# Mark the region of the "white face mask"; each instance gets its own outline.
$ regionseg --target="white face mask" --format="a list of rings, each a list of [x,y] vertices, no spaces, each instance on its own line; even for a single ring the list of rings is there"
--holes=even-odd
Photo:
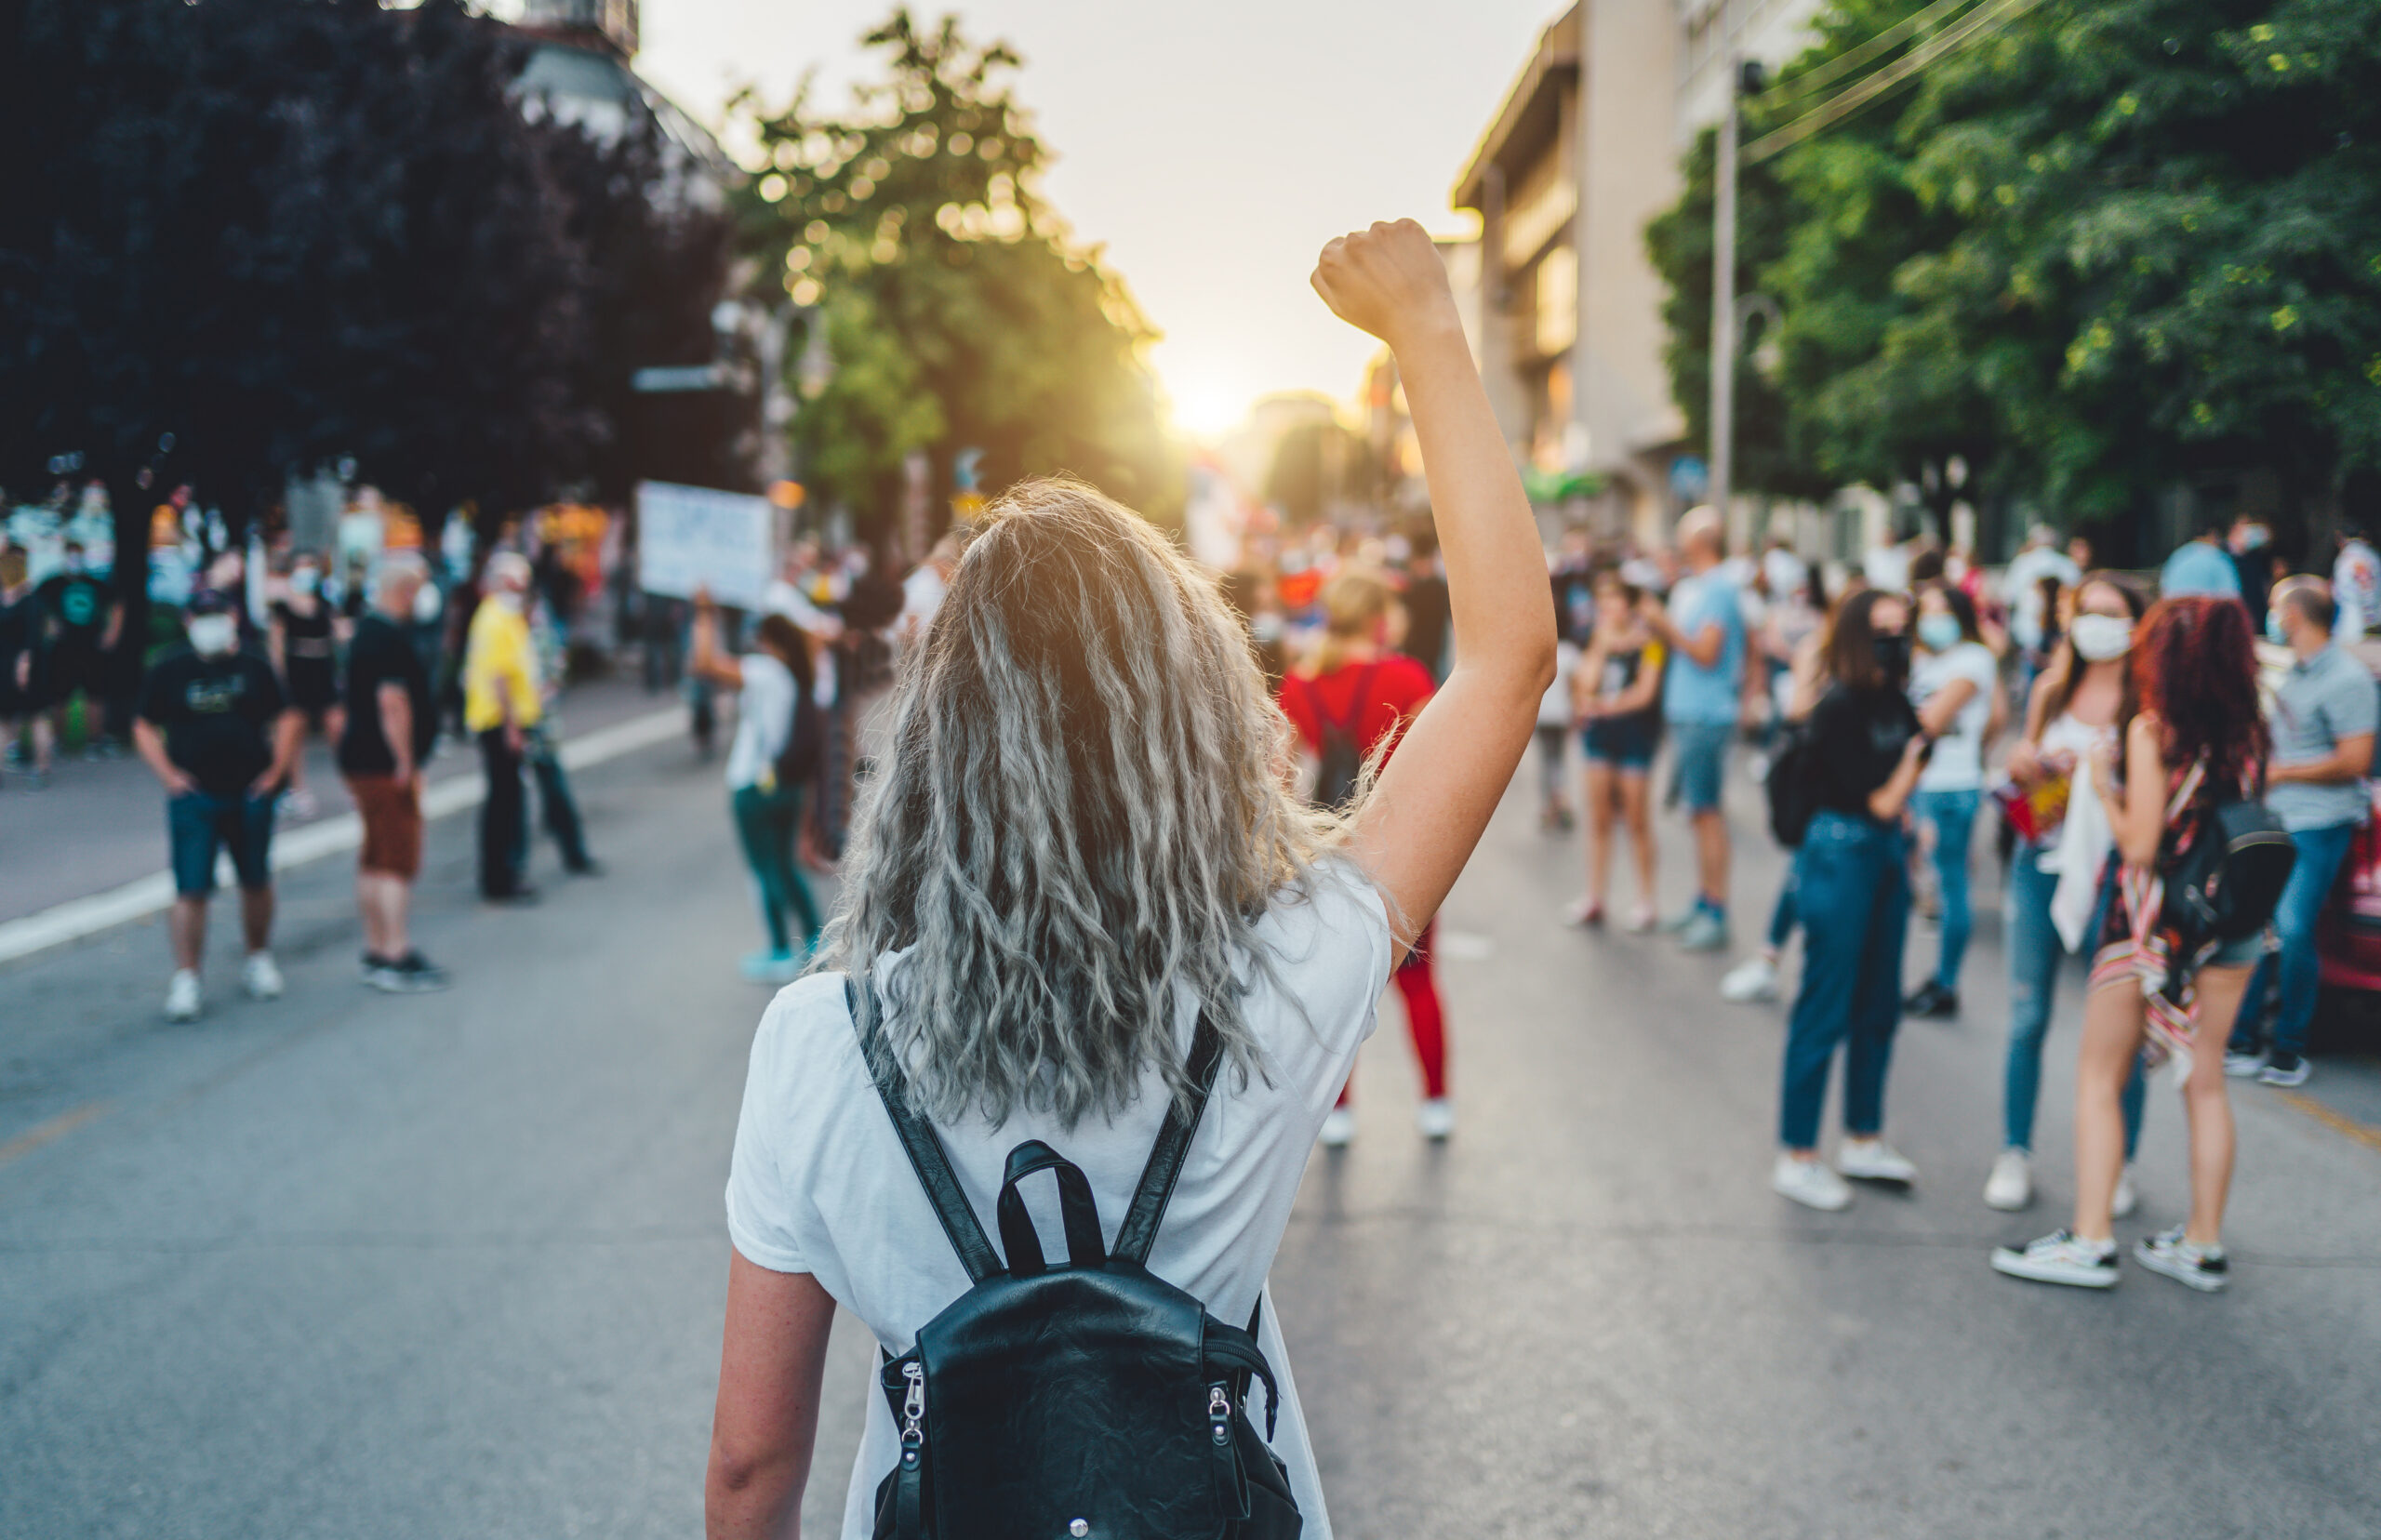
[[[497,591],[493,596],[496,603],[500,608],[517,615],[523,611],[525,604],[525,596],[517,591],[505,590]]]
[[[321,580],[319,572],[310,567],[299,567],[290,574],[289,584],[292,592],[304,597],[313,597],[318,593]]]
[[[2085,613],[2075,617],[2070,634],[2076,652],[2088,662],[2105,661],[2122,656],[2129,648],[2134,627],[2132,620],[2094,613]]]
[[[426,625],[437,620],[443,610],[443,593],[435,585],[424,582],[415,592],[412,607],[415,623]]]
[[[188,637],[194,651],[204,657],[219,657],[230,654],[237,645],[237,626],[233,617],[220,613],[193,617],[187,624]]]

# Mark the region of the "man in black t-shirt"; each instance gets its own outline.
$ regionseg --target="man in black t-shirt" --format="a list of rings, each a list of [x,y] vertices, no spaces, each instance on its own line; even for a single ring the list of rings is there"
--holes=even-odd
[[[33,596],[44,655],[41,670],[46,694],[56,713],[56,726],[62,734],[65,710],[77,690],[85,695],[85,755],[97,758],[106,752],[104,697],[108,689],[106,661],[117,644],[123,617],[123,605],[110,591],[109,581],[87,571],[82,544],[70,540],[65,545],[65,567],[36,586]]]
[[[371,606],[358,620],[349,649],[339,764],[364,826],[356,888],[366,935],[363,982],[388,992],[417,992],[444,987],[445,975],[409,944],[410,889],[420,867],[422,843],[421,765],[430,753],[437,725],[428,671],[409,637],[416,596],[428,576],[427,565],[416,551],[384,552],[373,576]]]
[[[289,709],[269,662],[239,646],[236,617],[220,595],[204,594],[193,602],[186,625],[190,643],[168,653],[149,671],[134,726],[135,747],[166,788],[176,896],[170,924],[176,968],[165,1005],[168,1020],[187,1021],[199,1015],[203,1000],[200,978],[207,910],[219,851],[229,849],[242,892],[242,916],[246,949],[243,984],[252,999],[276,998],[284,984],[268,948],[274,904],[269,856],[274,810],[300,742],[302,716]]]

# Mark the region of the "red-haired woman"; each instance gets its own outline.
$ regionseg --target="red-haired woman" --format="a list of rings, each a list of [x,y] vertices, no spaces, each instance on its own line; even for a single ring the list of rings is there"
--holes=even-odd
[[[2222,1052],[2265,938],[2261,935],[2189,952],[2162,909],[2162,880],[2208,830],[2219,803],[2255,793],[2268,741],[2257,697],[2252,637],[2246,609],[2232,598],[2182,597],[2160,602],[2145,617],[2132,652],[2139,710],[2125,730],[2122,773],[2111,748],[2100,747],[2090,761],[2092,784],[2108,816],[2122,866],[2092,973],[2078,1072],[2076,1118],[2077,1198],[2072,1225],[2019,1250],[2001,1248],[1991,1257],[1997,1270],[2037,1281],[2106,1289],[2119,1277],[2110,1208],[2125,1157],[2120,1095],[2137,1057],[2175,1059],[2184,1082],[2192,1195],[2189,1221],[2139,1243],[2135,1255],[2143,1266],[2205,1292],[2223,1289],[2229,1270],[2219,1235],[2235,1152]]]

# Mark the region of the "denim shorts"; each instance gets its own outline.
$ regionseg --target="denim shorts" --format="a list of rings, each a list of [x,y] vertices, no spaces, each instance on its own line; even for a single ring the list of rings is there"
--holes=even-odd
[[[1582,747],[1586,759],[1629,773],[1644,774],[1655,757],[1657,737],[1651,723],[1639,717],[1592,721],[1582,733]]]
[[[2249,967],[2259,962],[2265,951],[2268,933],[2262,930],[2251,936],[2222,944],[2201,966],[2228,967]]]
[[[241,888],[253,891],[271,887],[270,850],[277,793],[256,799],[243,795],[218,796],[199,790],[170,797],[167,807],[172,869],[178,896],[199,896],[213,891],[218,849],[229,849]]]
[[[1721,808],[1727,748],[1736,730],[1734,724],[1673,723],[1669,724],[1669,732],[1676,747],[1676,774],[1681,798],[1689,814],[1711,811]]]

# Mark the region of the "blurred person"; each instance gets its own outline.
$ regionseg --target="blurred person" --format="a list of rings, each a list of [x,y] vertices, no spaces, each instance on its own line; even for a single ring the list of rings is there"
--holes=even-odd
[[[1383,578],[1370,570],[1351,567],[1325,583],[1319,601],[1325,617],[1324,638],[1310,666],[1286,677],[1277,698],[1312,767],[1311,800],[1319,808],[1340,809],[1362,792],[1367,764],[1388,765],[1403,736],[1433,694],[1430,677],[1415,660],[1389,650],[1395,599]],[[1449,1092],[1443,1002],[1431,968],[1435,922],[1425,923],[1392,977],[1403,1003],[1424,1095],[1417,1123],[1427,1138],[1443,1139],[1453,1131],[1454,1110]],[[1350,1082],[1342,1085],[1337,1103],[1318,1134],[1324,1145],[1336,1148],[1350,1142],[1355,1128]]]
[[[1455,666],[1368,797],[1345,818],[1301,805],[1278,777],[1279,727],[1235,624],[1205,581],[1143,520],[1080,484],[1027,482],[986,512],[917,667],[903,671],[898,752],[870,802],[831,933],[831,967],[779,994],[757,1033],[726,1198],[732,1257],[706,1507],[714,1540],[787,1533],[811,1465],[830,1325],[838,1305],[858,1313],[878,1342],[902,1349],[966,1287],[884,1107],[897,1109],[972,1213],[991,1212],[1012,1146],[1034,1136],[1066,1150],[1089,1204],[1122,1215],[1164,1127],[1200,1140],[1147,1253],[1147,1270],[1218,1321],[1248,1321],[1281,1389],[1275,1450],[1307,1533],[1328,1534],[1323,1490],[1265,1280],[1323,1118],[1369,1030],[1384,977],[1439,907],[1518,767],[1552,662],[1553,629],[1536,535],[1500,431],[1473,368],[1442,264],[1419,225],[1402,220],[1327,247],[1317,285],[1337,311],[1390,342],[1401,368],[1444,539],[1457,643]],[[893,1407],[872,1394],[840,1533],[863,1540],[874,1530],[873,1485],[902,1459]],[[1138,1452],[1112,1441],[1084,1458],[1130,1462]],[[1036,880],[1013,887],[1006,873],[1030,861]]]
[[[1627,826],[1638,885],[1627,929],[1642,935],[1656,926],[1656,853],[1651,818],[1650,771],[1660,737],[1660,700],[1666,652],[1638,610],[1643,593],[1608,564],[1594,575],[1595,624],[1572,683],[1575,715],[1581,724],[1586,809],[1589,828],[1587,893],[1569,915],[1574,923],[1595,925],[1603,923],[1615,821]]]
[[[1804,763],[1815,810],[1793,860],[1796,912],[1805,936],[1802,979],[1789,1019],[1782,1074],[1778,1154],[1773,1169],[1772,1188],[1792,1201],[1821,1211],[1840,1211],[1853,1201],[1845,1177],[1908,1185],[1915,1180],[1915,1166],[1882,1138],[1886,1078],[1901,1007],[1901,971],[1909,905],[1905,812],[1924,764],[1929,740],[1908,697],[1909,603],[1897,594],[1867,589],[1840,604],[1824,646],[1825,687],[1810,715],[1813,753]],[[1843,1135],[1832,1169],[1822,1161],[1816,1146],[1828,1080],[1839,1045],[1844,1049]]]
[[[436,709],[432,679],[409,636],[419,592],[429,588],[430,569],[418,551],[395,551],[382,553],[368,584],[368,607],[357,617],[348,651],[337,762],[363,826],[355,890],[366,943],[361,963],[362,982],[384,992],[423,992],[446,987],[446,975],[411,944],[410,895],[420,868],[424,830],[421,798],[423,769],[436,739]]]
[[[1665,645],[1664,721],[1675,747],[1678,789],[1696,832],[1697,888],[1692,906],[1667,925],[1685,950],[1697,952],[1724,950],[1728,944],[1729,838],[1723,804],[1727,750],[1739,718],[1748,643],[1736,592],[1716,570],[1723,560],[1723,525],[1717,511],[1702,506],[1682,517],[1677,546],[1687,574],[1671,590],[1667,607],[1648,593],[1639,606],[1651,631]]]
[[[2209,596],[2241,599],[2241,591],[2238,570],[2223,547],[2227,523],[2218,515],[2204,515],[2198,532],[2175,550],[2161,568],[2159,584],[2162,598]]]
[[[1923,525],[1914,518],[1895,514],[1886,526],[1884,541],[1863,553],[1862,566],[1869,584],[1886,592],[1907,593],[1912,582],[1911,564],[1927,545]]]
[[[219,851],[229,851],[237,875],[246,957],[241,974],[246,992],[259,1001],[280,997],[285,985],[270,949],[274,903],[270,852],[276,801],[286,787],[302,736],[302,717],[288,707],[273,670],[261,657],[240,646],[238,625],[228,596],[209,592],[193,601],[186,623],[187,642],[166,654],[148,672],[134,727],[136,750],[165,788],[175,895],[169,923],[175,966],[164,1007],[168,1021],[193,1021],[203,1009],[202,972],[208,906]]]
[[[959,531],[949,531],[937,540],[925,559],[903,579],[904,604],[897,626],[902,640],[912,643],[923,637],[938,611],[956,568],[960,539]]]
[[[1582,654],[1576,643],[1558,639],[1556,677],[1540,701],[1536,736],[1536,757],[1539,770],[1540,826],[1544,831],[1569,831],[1576,819],[1564,792],[1567,774],[1566,749],[1574,723],[1572,694],[1574,676]]]
[[[2021,733],[2006,758],[2009,786],[2003,803],[2016,835],[2004,894],[2004,947],[2009,971],[2010,1030],[2003,1074],[2002,1109],[2004,1143],[1986,1183],[1984,1201],[1998,1211],[2022,1210],[2034,1200],[2033,1135],[2040,1094],[2042,1058],[2064,958],[2072,950],[2095,945],[2112,889],[2104,879],[2114,845],[2105,838],[2095,845],[2064,839],[2076,770],[2097,751],[2117,744],[2138,708],[2128,653],[2148,600],[2130,581],[2110,574],[2092,574],[2075,590],[2075,615],[2033,690]],[[2112,1203],[2112,1217],[2129,1217],[2138,1202],[2134,1159],[2139,1141],[2145,1083],[2137,1065],[2121,1093],[2124,1164]],[[2070,944],[2054,916],[2054,899],[2064,887],[2096,896],[2075,913],[2083,923]]]
[[[818,909],[794,858],[807,787],[780,771],[800,730],[821,731],[815,710],[804,710],[816,685],[811,641],[787,616],[772,612],[756,626],[757,646],[739,657],[726,652],[720,642],[718,610],[705,591],[697,593],[689,670],[738,695],[738,724],[726,763],[726,779],[738,842],[754,882],[768,945],[738,965],[745,978],[783,985],[796,978],[811,959],[821,925]],[[799,946],[789,925],[790,917],[802,926]]]
[[[589,851],[584,824],[562,756],[563,726],[559,712],[562,691],[568,670],[567,632],[556,618],[550,599],[539,593],[531,604],[529,621],[540,709],[538,721],[525,731],[525,763],[537,791],[539,825],[552,836],[565,873],[579,877],[600,877],[605,869]],[[525,816],[518,828],[514,850],[514,870],[527,872],[531,841]]]
[[[2329,585],[2315,578],[2285,581],[2274,593],[2270,625],[2293,656],[2273,693],[2268,715],[2274,748],[2266,775],[2266,803],[2289,832],[2297,855],[2273,920],[2279,947],[2258,961],[2226,1055],[2226,1073],[2286,1087],[2304,1083],[2310,1072],[2304,1053],[2319,991],[2318,923],[2352,842],[2372,813],[2368,785],[2381,702],[2372,672],[2335,641],[2332,627],[2337,611]],[[2268,996],[2276,996],[2269,1044],[2260,1040]]]
[[[67,714],[77,694],[83,700],[83,752],[86,759],[105,758],[112,752],[106,737],[109,660],[120,639],[125,610],[105,581],[89,570],[81,541],[65,540],[61,568],[37,583],[33,592],[39,617],[44,656],[41,670],[55,737],[64,737]]]
[[[1447,584],[1434,530],[1426,524],[1412,537],[1403,602],[1409,623],[1398,649],[1422,665],[1435,683],[1444,678],[1448,668],[1447,644],[1450,633]],[[1271,676],[1277,685],[1281,674],[1276,670]]]
[[[0,547],[0,748],[6,749],[0,770],[28,777],[33,788],[46,786],[52,768],[52,732],[43,691],[40,605],[34,600],[29,576],[29,554],[21,547]],[[32,752],[28,756],[20,743],[20,736],[30,737]]]
[[[543,711],[525,607],[531,570],[528,561],[515,551],[499,551],[489,557],[483,575],[486,593],[471,618],[463,660],[464,725],[479,745],[487,790],[479,813],[478,879],[483,899],[497,903],[531,902],[537,897],[520,864],[526,795],[524,776],[527,732],[539,723]]]
[[[1219,585],[1224,601],[1243,618],[1255,661],[1265,680],[1269,693],[1278,692],[1287,668],[1284,644],[1284,628],[1270,580],[1258,571],[1243,568],[1226,575]]]
[[[2271,529],[2262,517],[2244,512],[2234,517],[2225,539],[2226,551],[2235,568],[2243,603],[2249,609],[2253,631],[2263,632],[2267,628],[2269,598],[2275,580]]]
[[[299,557],[288,571],[286,594],[271,602],[267,650],[290,704],[309,727],[335,744],[340,736],[334,614],[321,593],[323,572],[318,561],[311,555]],[[289,810],[300,818],[313,816],[317,807],[304,782],[304,755],[302,751],[292,761],[288,798]]]
[[[2081,582],[2083,570],[2056,545],[2055,533],[2046,524],[2037,524],[2029,528],[2024,545],[2003,571],[2002,583],[2010,606],[2009,630],[2018,647],[2039,655],[2048,651],[2042,632],[2047,617],[2042,604],[2042,579],[2054,577],[2062,588]]]
[[[1954,1018],[1959,1013],[1958,981],[1972,927],[1970,873],[1975,825],[1984,786],[1984,759],[1998,700],[1998,665],[1982,640],[1974,604],[1966,593],[1937,579],[1918,589],[1916,631],[1918,648],[1909,682],[1912,702],[1933,747],[1909,803],[1916,825],[1931,833],[1931,856],[1940,907],[1940,939],[1937,964],[1931,977],[1904,1001],[1905,1014],[1924,1018]]]
[[[2349,523],[2339,529],[2334,538],[2337,549],[2331,578],[2332,589],[2340,616],[2333,631],[2338,639],[2350,644],[2361,640],[2376,622],[2381,622],[2381,553],[2377,553],[2361,525]]]
[[[2070,535],[2065,548],[2067,556],[2081,573],[2095,570],[2095,549],[2094,541],[2089,536],[2079,532]]]
[[[2142,1266],[2202,1292],[2221,1291],[2229,1281],[2221,1228],[2232,1172],[2235,1141],[2223,1050],[2267,937],[2261,934],[2186,952],[2175,921],[2163,912],[2164,880],[2210,828],[2218,804],[2255,794],[2269,738],[2258,708],[2256,667],[2245,608],[2229,594],[2162,599],[2144,617],[2131,658],[2140,708],[2125,728],[2122,752],[2102,742],[2089,760],[2093,791],[2108,817],[2122,864],[2094,964],[2077,1076],[2075,1135],[2077,1194],[2071,1224],[2020,1249],[2000,1247],[1989,1258],[1996,1270],[2027,1280],[2093,1288],[2110,1288],[2119,1279],[2112,1202],[2123,1172],[2122,1090],[2137,1061],[2175,1059],[2187,1120],[2192,1198],[2188,1221],[2139,1242],[2133,1255]]]

